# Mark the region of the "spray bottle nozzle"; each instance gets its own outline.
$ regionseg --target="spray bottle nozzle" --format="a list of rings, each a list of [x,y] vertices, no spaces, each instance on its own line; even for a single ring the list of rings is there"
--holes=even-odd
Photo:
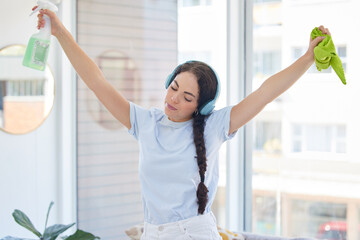
[[[54,12],[58,11],[58,9],[56,5],[49,1],[43,0],[39,0],[37,3],[38,6],[36,7],[30,15],[31,16],[35,13],[37,12],[41,9],[46,9],[50,10]]]

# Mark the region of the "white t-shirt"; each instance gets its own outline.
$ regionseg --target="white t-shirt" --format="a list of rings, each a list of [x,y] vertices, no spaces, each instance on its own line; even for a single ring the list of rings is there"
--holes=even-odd
[[[153,224],[162,224],[181,220],[196,216],[198,215],[198,207],[196,193],[198,185],[200,181],[199,169],[197,164],[195,147],[193,139],[193,132],[192,119],[185,122],[174,122],[169,119],[162,110],[155,108],[145,109],[133,103],[130,103],[130,114],[131,128],[128,132],[138,140],[140,149],[139,172],[142,191],[142,196],[145,222]],[[206,147],[207,169],[205,176],[205,184],[209,190],[208,195],[209,200],[206,206],[204,214],[210,212],[216,193],[219,176],[219,161],[218,152],[221,144],[235,135],[235,133],[228,135],[230,120],[230,115],[232,107],[228,107],[212,112],[205,120],[204,138]]]

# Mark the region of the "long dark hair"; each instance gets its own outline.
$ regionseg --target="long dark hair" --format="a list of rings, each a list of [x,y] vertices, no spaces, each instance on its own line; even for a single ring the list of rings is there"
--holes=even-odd
[[[201,115],[198,109],[206,103],[214,99],[216,95],[218,84],[217,77],[214,71],[205,63],[198,61],[190,61],[178,66],[174,73],[174,77],[178,74],[182,72],[190,72],[194,74],[197,78],[199,89],[198,108],[193,114],[193,137],[196,150],[196,157],[199,169],[200,181],[197,190],[198,213],[203,214],[205,210],[206,205],[208,201],[208,189],[204,183],[205,179],[205,174],[207,167],[206,149],[205,144],[204,138],[205,118],[208,116]]]

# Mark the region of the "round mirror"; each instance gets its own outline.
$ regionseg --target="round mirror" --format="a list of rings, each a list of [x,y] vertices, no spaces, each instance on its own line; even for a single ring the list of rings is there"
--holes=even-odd
[[[53,106],[55,91],[55,83],[53,75],[48,65],[44,71],[40,71],[29,68],[22,65],[23,58],[26,48],[24,45],[13,45],[0,49],[0,129],[8,133],[17,134],[25,134],[39,127],[49,114]]]

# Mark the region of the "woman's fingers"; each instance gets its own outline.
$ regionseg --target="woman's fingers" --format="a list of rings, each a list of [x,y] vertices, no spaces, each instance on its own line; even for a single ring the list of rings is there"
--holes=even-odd
[[[38,18],[38,23],[37,27],[39,30],[41,23],[40,25],[42,18],[42,14],[38,14],[37,16]]]
[[[323,37],[319,36],[315,38],[312,43],[313,47],[317,46],[323,39],[324,41],[324,38],[326,37],[322,36]]]
[[[326,33],[327,35],[331,35],[330,30],[329,32],[328,28],[325,28]]]
[[[45,13],[46,14],[50,17],[52,16],[51,13],[53,13],[43,9],[40,9],[39,12],[38,16],[37,14],[38,20],[37,28],[39,29],[44,27],[45,25],[45,21],[43,17]],[[33,12],[38,6],[36,6],[32,8]]]
[[[322,25],[318,27],[320,31],[324,34],[331,35],[330,30],[329,32],[328,28],[326,28]]]
[[[64,29],[64,27],[53,11],[46,9],[41,9],[39,10],[38,19],[38,23],[37,28],[40,29],[44,27],[45,25],[45,19],[44,15],[46,15],[51,21],[51,34],[55,36],[59,31],[60,30]]]
[[[43,18],[43,14],[40,13],[37,15],[38,19],[38,23],[37,28],[40,29],[42,27],[44,27],[45,21]]]

